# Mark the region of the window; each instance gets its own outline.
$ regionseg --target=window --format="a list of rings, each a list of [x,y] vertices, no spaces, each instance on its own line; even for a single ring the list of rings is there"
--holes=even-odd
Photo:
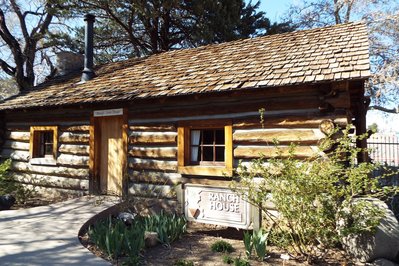
[[[36,163],[39,164],[55,164],[57,156],[57,150],[58,128],[55,126],[32,126],[30,129],[30,162],[34,164]]]
[[[208,121],[198,121],[182,122],[179,124],[178,135],[178,171],[183,174],[202,175],[206,176],[211,175],[215,176],[232,175],[232,132],[231,121],[221,120],[212,120]]]

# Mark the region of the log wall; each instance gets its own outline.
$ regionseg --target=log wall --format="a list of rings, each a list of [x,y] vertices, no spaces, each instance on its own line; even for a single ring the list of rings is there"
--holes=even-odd
[[[5,135],[5,140],[0,156],[12,159],[12,169],[15,179],[22,183],[29,189],[49,198],[78,196],[88,194],[89,186],[89,170],[88,166],[89,158],[89,111],[80,110],[71,112],[59,111],[20,113],[6,115]],[[38,126],[45,125],[58,126],[58,141],[56,165],[36,164],[30,163],[30,125]]]
[[[290,94],[271,93],[270,95],[257,95],[251,98],[233,97],[204,98],[196,97],[189,101],[173,102],[174,101],[148,105],[137,105],[129,110],[129,148],[128,153],[129,193],[133,195],[143,195],[174,198],[179,184],[191,183],[219,185],[223,184],[228,185],[225,178],[192,176],[177,174],[177,128],[180,121],[205,121],[211,119],[230,119],[233,124],[233,148],[234,168],[241,162],[245,165],[249,165],[251,160],[262,156],[267,159],[276,155],[275,141],[278,141],[278,146],[284,155],[288,154],[289,147],[291,143],[297,144],[296,153],[297,157],[302,158],[313,156],[318,152],[318,143],[327,136],[318,128],[322,121],[328,120],[341,127],[345,127],[350,119],[350,113],[345,109],[348,105],[348,95],[343,88],[341,93],[331,98],[320,97],[320,91],[296,89]],[[264,108],[263,121],[261,122],[260,108]]]
[[[85,108],[9,113],[5,115],[4,144],[0,155],[14,159],[13,169],[18,180],[42,192],[60,194],[88,194],[89,178],[89,141],[90,115],[93,110],[124,108],[128,109],[128,157],[127,166],[128,182],[127,191],[131,195],[176,199],[180,184],[188,183],[211,184],[226,184],[226,178],[190,176],[183,176],[177,172],[177,129],[180,121],[204,121],[212,119],[227,119],[232,120],[234,168],[241,161],[246,165],[253,159],[263,155],[266,159],[276,155],[275,140],[285,155],[291,142],[297,144],[297,156],[301,158],[312,156],[317,150],[317,145],[325,136],[319,128],[320,123],[326,119],[337,125],[346,126],[351,119],[350,112],[350,96],[345,86],[334,87],[330,83],[319,87],[303,86],[276,88],[256,91],[234,92],[226,94],[198,95],[183,98],[175,97],[138,101],[133,104],[102,105]],[[31,125],[39,126],[50,125],[59,127],[57,165],[33,165],[29,163],[29,129]],[[259,110],[265,109],[262,122]]]

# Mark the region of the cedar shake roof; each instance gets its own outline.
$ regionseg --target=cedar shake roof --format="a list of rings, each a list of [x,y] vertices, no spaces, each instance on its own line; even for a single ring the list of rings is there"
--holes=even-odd
[[[306,83],[328,82],[342,80],[363,80],[368,78],[370,74],[368,37],[366,26],[362,23],[351,23],[327,27],[235,41],[189,49],[166,52],[142,58],[107,64],[96,69],[97,77],[85,83],[78,83],[82,73],[57,77],[30,89],[0,104],[0,110],[63,105],[120,101],[157,97],[242,90],[257,88],[268,88]]]

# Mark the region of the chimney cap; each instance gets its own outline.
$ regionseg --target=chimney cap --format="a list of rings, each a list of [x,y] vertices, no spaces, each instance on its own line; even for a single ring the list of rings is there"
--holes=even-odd
[[[86,15],[85,13],[84,20],[85,21],[94,22],[95,20],[95,15],[88,13]]]

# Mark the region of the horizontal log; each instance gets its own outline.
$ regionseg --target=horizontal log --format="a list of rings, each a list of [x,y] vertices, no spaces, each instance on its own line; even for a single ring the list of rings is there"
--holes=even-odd
[[[78,155],[88,155],[89,153],[89,145],[84,145],[66,144],[61,144],[59,148],[59,152],[62,153]]]
[[[322,133],[321,133],[319,129],[256,129],[252,130],[235,130],[233,134],[233,143],[259,143],[272,145],[276,139],[280,144],[292,143],[290,142],[305,144],[317,144],[318,140],[326,136]]]
[[[30,130],[30,125],[28,125],[25,123],[24,125],[16,126],[11,126],[7,124],[6,129],[6,130],[11,132],[12,131],[22,131],[29,132]]]
[[[76,132],[74,131],[83,132],[88,132],[90,128],[90,126],[88,125],[69,125],[67,126],[61,126],[60,129],[63,132]]]
[[[350,96],[348,92],[342,92],[337,95],[338,96],[328,97],[324,100],[335,108],[340,109],[338,108],[346,109],[350,108]]]
[[[129,128],[132,131],[143,131],[162,132],[176,132],[176,130],[177,130],[175,125],[171,125],[161,124],[160,125],[154,124],[151,124],[147,125],[130,125]]]
[[[129,142],[131,144],[172,144],[176,143],[177,136],[177,132],[135,132],[135,131],[130,133]]]
[[[337,125],[341,127],[345,127],[349,122],[347,115],[331,116],[321,116],[316,114],[315,113],[313,117],[303,116],[295,116],[273,117],[264,117],[262,124],[261,121],[260,116],[248,118],[235,119],[233,125],[234,130],[235,129],[260,128],[318,128],[320,123],[324,120],[331,120]]]
[[[7,131],[5,135],[5,139],[11,140],[22,141],[29,141],[30,139],[30,132],[26,132],[12,131]]]
[[[83,168],[77,168],[58,166],[33,165],[29,164],[31,163],[13,161],[11,167],[11,169],[15,171],[34,173],[41,174],[50,175],[63,176],[79,178],[88,178],[89,174],[89,169]]]
[[[30,147],[30,146],[29,142],[23,142],[10,140],[6,140],[3,146],[3,148],[18,150],[22,150],[29,151]]]
[[[130,146],[129,151],[129,155],[133,157],[146,158],[167,158],[172,159],[177,157],[177,148],[175,147],[134,147]]]
[[[128,162],[129,168],[130,168],[134,170],[152,170],[171,171],[176,171],[177,169],[177,161],[167,161],[163,160],[147,159],[129,158],[129,164]]]
[[[59,135],[59,142],[64,143],[88,143],[89,141],[89,134],[79,133],[64,132]]]
[[[89,160],[89,156],[83,156],[67,154],[62,154],[57,157],[57,164],[61,165],[70,166],[84,166],[82,167],[88,166]]]
[[[134,183],[146,183],[144,182],[151,183],[162,184],[175,185],[181,183],[182,179],[181,175],[177,173],[169,173],[153,171],[135,171],[130,169],[128,174],[129,176],[129,180]]]
[[[234,158],[239,159],[253,159],[262,157],[269,158],[278,156],[280,151],[280,157],[285,157],[289,156],[290,147],[286,146],[278,146],[278,150],[275,146],[239,146],[234,149]],[[318,148],[314,146],[296,146],[293,152],[293,155],[298,158],[305,158],[314,156],[317,154]]]
[[[129,195],[136,196],[152,198],[168,198],[166,199],[176,198],[176,192],[173,186],[166,185],[162,185],[144,184],[130,183],[129,186],[128,191]]]
[[[240,112],[208,115],[186,116],[183,117],[179,116],[170,116],[162,118],[146,118],[144,119],[135,117],[135,119],[129,119],[129,124],[144,124],[142,123],[150,124],[159,124],[175,122],[184,121],[204,120],[215,119],[232,119],[236,121],[242,119],[246,120],[250,117],[254,118],[259,119],[259,110],[254,110],[256,111]],[[291,109],[277,111],[267,110],[265,112],[265,116],[271,117],[274,116],[298,116],[300,115],[307,116],[310,114],[320,114],[319,108],[311,109],[302,109],[300,110],[291,108]]]
[[[27,126],[27,121],[15,122],[15,120],[9,119],[13,121],[7,122],[7,127],[14,127],[19,128],[26,127],[28,128],[26,131],[29,131],[29,127],[30,126],[52,126],[57,125],[62,128],[63,127],[75,126],[84,125],[89,125],[90,123],[91,122],[87,119],[86,121],[67,121],[69,122],[61,121],[54,121],[53,118],[50,122],[50,120],[43,122],[34,122],[36,121],[29,122],[29,126],[28,127]]]
[[[27,173],[15,173],[13,176],[16,180],[22,183],[41,186],[48,187],[60,188],[64,189],[85,190],[89,190],[89,180],[85,179],[77,179],[65,177],[57,176],[53,176],[37,174]]]
[[[12,160],[23,161],[28,161],[30,156],[30,155],[29,151],[24,151],[9,149],[3,149],[1,152],[1,156],[4,158],[11,158]]]

